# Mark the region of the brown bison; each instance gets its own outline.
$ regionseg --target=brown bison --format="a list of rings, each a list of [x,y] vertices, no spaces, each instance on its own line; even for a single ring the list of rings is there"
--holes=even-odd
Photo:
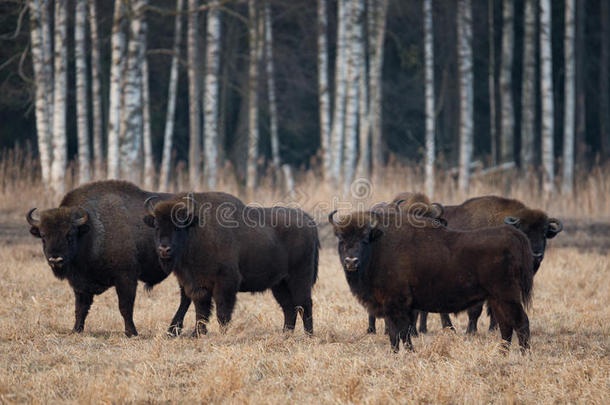
[[[329,216],[329,222],[333,225],[338,241],[339,256],[351,291],[373,316],[384,317],[389,328],[390,342],[393,349],[398,351],[400,339],[412,350],[410,335],[413,309],[434,312],[459,312],[487,299],[496,314],[505,344],[509,345],[514,329],[517,333],[522,351],[529,347],[529,321],[523,307],[529,304],[533,282],[533,268],[532,255],[529,242],[523,233],[510,226],[503,226],[470,231],[451,230],[430,221],[424,226],[414,226],[401,214],[403,220],[397,221],[388,214],[378,214],[374,212],[356,212],[334,221],[335,210]]]
[[[284,314],[284,330],[294,330],[297,312],[301,313],[305,331],[312,334],[313,328],[311,290],[317,279],[319,242],[315,221],[301,210],[281,207],[263,208],[245,206],[239,199],[225,193],[209,192],[196,194],[183,194],[149,207],[144,222],[155,229],[155,238],[159,259],[166,271],[173,271],[188,297],[194,301],[197,321],[194,336],[205,334],[213,299],[216,305],[217,318],[223,332],[231,319],[237,292],[260,292],[271,289]]]
[[[119,308],[125,324],[125,335],[130,336],[138,335],[133,320],[133,310],[138,279],[150,287],[164,280],[168,275],[158,263],[154,241],[154,232],[141,224],[141,217],[146,213],[143,203],[151,194],[128,182],[116,181],[101,181],[82,186],[71,191],[65,195],[59,207],[42,211],[38,220],[32,215],[36,208],[31,209],[26,216],[32,235],[41,238],[45,256],[55,276],[68,281],[75,294],[75,317],[74,332],[82,332],[87,314],[92,304],[94,295],[100,294],[113,286],[118,296]],[[191,302],[182,292],[180,306],[171,325],[180,325]],[[169,194],[161,197],[168,198]]]
[[[416,221],[421,217],[437,220],[442,226],[447,224],[443,217],[444,209],[442,205],[438,203],[433,203],[425,194],[416,192],[403,192],[395,196],[392,202],[388,203],[384,202],[378,203],[373,206],[370,210],[380,214],[397,213],[401,211],[411,216]],[[366,333],[376,333],[376,318],[369,314],[369,325]],[[447,326],[444,322],[443,327],[451,327],[450,320]],[[414,327],[412,333],[418,334]],[[415,311],[415,320],[419,311]],[[426,329],[421,331],[425,333]],[[386,326],[386,333],[388,332]]]
[[[547,240],[555,237],[563,228],[562,222],[555,218],[549,218],[546,213],[540,210],[530,209],[518,200],[494,196],[485,196],[469,199],[460,205],[452,206],[445,206],[444,215],[449,227],[455,229],[469,230],[506,224],[512,225],[524,233],[529,240],[533,253],[534,274],[536,273],[544,256]],[[482,311],[483,302],[474,306],[468,310],[469,320],[467,333],[475,333],[477,329],[477,323]],[[427,314],[422,313],[420,320],[420,331],[425,332],[427,328],[426,324]],[[448,314],[441,314],[441,319],[444,327],[451,326],[451,322]],[[489,310],[490,322],[490,330],[495,329],[496,325],[493,313]]]

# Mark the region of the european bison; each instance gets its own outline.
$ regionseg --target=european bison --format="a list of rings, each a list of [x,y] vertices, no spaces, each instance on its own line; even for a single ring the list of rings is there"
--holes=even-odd
[[[532,255],[529,242],[523,233],[510,226],[505,226],[469,231],[450,230],[431,221],[423,226],[410,224],[408,218],[397,221],[388,214],[378,214],[374,212],[356,212],[334,221],[335,210],[329,216],[329,222],[333,225],[338,241],[339,256],[351,291],[373,316],[384,317],[389,327],[390,343],[395,352],[399,347],[399,339],[411,349],[410,329],[412,322],[412,310],[416,309],[431,312],[458,312],[487,299],[497,317],[506,347],[510,343],[513,330],[517,332],[522,351],[529,347],[529,321],[523,307],[529,305],[533,283],[533,268]]]
[[[378,203],[371,207],[371,210],[380,214],[395,213],[402,212],[412,216],[415,221],[420,217],[435,219],[442,225],[446,225],[446,221],[443,217],[444,209],[442,205],[438,203],[433,203],[425,194],[416,192],[403,192],[395,196],[392,202],[388,203],[384,202]],[[369,314],[369,325],[366,333],[376,333],[376,318]],[[413,327],[413,333],[417,335],[417,331]],[[443,323],[443,327],[451,326],[450,322],[448,326]],[[417,313],[420,311],[416,311],[415,320],[417,319]],[[422,316],[426,316],[426,313],[422,313]],[[421,330],[424,334],[427,330]],[[386,326],[386,333],[388,332]]]
[[[133,320],[133,309],[138,279],[150,287],[164,280],[168,275],[158,263],[154,241],[154,232],[141,224],[141,217],[146,213],[143,203],[151,194],[128,182],[116,181],[101,181],[78,187],[65,195],[59,207],[42,211],[38,220],[33,217],[34,208],[27,213],[26,218],[31,227],[31,234],[41,239],[45,256],[55,276],[60,279],[68,281],[75,294],[75,317],[74,332],[82,332],[87,315],[95,295],[102,293],[111,287],[115,287],[118,297],[120,311],[125,323],[125,335],[130,336],[138,335]],[[180,324],[191,301],[182,293],[180,306],[171,325]]]
[[[563,228],[562,222],[555,218],[549,218],[545,212],[527,207],[521,201],[495,196],[485,196],[469,199],[460,205],[452,206],[445,206],[444,217],[447,221],[449,227],[455,229],[469,230],[487,227],[498,226],[506,223],[515,227],[524,233],[529,240],[533,253],[534,273],[536,273],[544,256],[547,240],[555,237]],[[482,311],[483,302],[468,309],[469,323],[466,333],[475,333],[477,329],[477,323]],[[420,321],[420,331],[425,332],[427,314],[422,313]],[[441,314],[441,319],[444,327],[452,325],[448,314]],[[492,312],[488,310],[490,318],[490,330],[495,329],[496,323]]]
[[[281,207],[268,208],[248,207],[235,197],[225,193],[210,192],[178,195],[171,199],[149,206],[144,222],[155,229],[155,238],[159,259],[166,271],[173,271],[186,294],[195,303],[197,324],[193,336],[207,333],[206,325],[211,311],[213,298],[216,305],[217,318],[223,332],[231,319],[237,292],[260,292],[271,289],[284,314],[284,330],[294,330],[297,312],[301,313],[305,331],[311,335],[313,328],[311,290],[317,279],[319,242],[316,225],[312,218],[301,210]]]

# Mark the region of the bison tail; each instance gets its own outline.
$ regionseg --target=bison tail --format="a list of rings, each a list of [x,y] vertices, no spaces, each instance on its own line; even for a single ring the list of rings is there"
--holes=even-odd
[[[520,271],[519,283],[521,291],[521,301],[526,308],[530,306],[533,287],[534,269],[533,256],[529,241],[524,235],[521,239],[522,245],[522,257]]]
[[[315,229],[315,237],[314,256],[312,266],[313,264],[313,268],[312,287],[317,282],[318,276],[319,253],[320,247],[320,243],[318,235],[317,226]]]

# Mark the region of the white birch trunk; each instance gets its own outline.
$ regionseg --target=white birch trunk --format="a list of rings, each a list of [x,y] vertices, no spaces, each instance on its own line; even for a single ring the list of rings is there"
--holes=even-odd
[[[426,130],[425,147],[425,187],[427,195],[432,198],[434,192],[435,182],[435,175],[434,171],[435,165],[435,110],[434,75],[434,41],[432,0],[424,0],[423,5],[424,27],[424,47],[425,81],[425,113],[426,117],[425,126]]]
[[[89,114],[87,73],[86,46],[87,0],[76,0],[74,28],[75,50],[76,99],[77,136],[78,142],[79,185],[90,181],[90,159],[89,136]]]
[[[246,184],[249,191],[253,191],[257,184],[257,170],[258,148],[259,137],[258,124],[258,69],[261,55],[262,41],[260,29],[260,17],[257,9],[256,0],[249,0],[249,40],[250,48],[248,98],[248,139],[247,162]]]
[[[524,43],[523,69],[522,84],[522,113],[521,136],[521,166],[526,169],[530,167],[534,164],[534,156],[535,104],[535,88],[536,62],[535,58],[536,30],[536,13],[535,0],[525,0]]]
[[[495,0],[489,0],[488,5],[489,44],[489,74],[488,78],[489,98],[490,128],[491,161],[492,166],[496,166],[497,162],[497,135],[496,112],[496,97],[495,74],[495,50],[494,7]]]
[[[160,181],[159,186],[161,190],[168,191],[169,184],[174,125],[179,69],[179,61],[182,27],[182,12],[184,0],[176,0],[176,9],[177,13],[175,18],[173,51],[168,90],[168,97],[163,144],[162,159],[160,174]]]
[[[565,7],[565,22],[564,55],[565,60],[564,64],[565,72],[564,87],[565,85],[564,96],[565,101],[564,122],[563,168],[562,185],[562,192],[569,194],[572,193],[573,185],[574,161],[575,114],[575,55],[574,51],[575,47],[575,0],[566,0]]]
[[[154,186],[154,179],[155,175],[152,146],[152,140],[150,116],[150,100],[149,77],[149,71],[146,53],[147,47],[147,23],[144,15],[143,17],[139,53],[139,58],[141,61],[141,89],[142,141],[144,156],[143,186],[150,191]]]
[[[463,192],[467,192],[469,186],[470,174],[470,163],[472,156],[473,132],[473,86],[472,35],[471,0],[458,0],[457,20],[458,50],[458,64],[460,88],[460,114],[459,143],[459,166],[458,187]]]
[[[113,25],[111,40],[111,46],[112,50],[111,61],[108,122],[108,131],[107,140],[108,144],[107,159],[107,177],[111,179],[114,178],[119,178],[120,173],[119,168],[119,131],[121,108],[121,94],[123,66],[123,58],[126,40],[125,33],[123,32],[124,18],[125,14],[122,0],[115,0],[114,8]]]
[[[264,43],[265,51],[267,84],[268,88],[268,96],[270,120],[270,135],[272,156],[273,166],[277,176],[279,176],[281,162],[278,129],[278,122],[277,107],[275,89],[275,82],[273,60],[273,39],[270,0],[266,0],[264,13],[265,25],[265,38]]]
[[[360,69],[358,87],[359,85],[359,102],[358,111],[359,133],[359,143],[357,175],[360,178],[369,179],[371,171],[370,130],[370,113],[368,109],[370,105],[369,92],[369,76],[367,72],[367,50],[370,46],[370,42],[367,41],[366,34],[366,25],[368,22],[369,15],[364,15],[365,0],[362,0],[361,9],[362,18],[359,22],[358,28],[360,37],[360,43],[359,47],[360,51]],[[373,13],[369,8],[368,13]]]
[[[551,4],[550,0],[540,0],[540,31],[541,97],[542,151],[543,179],[543,190],[547,193],[552,193],[554,186],[554,144],[553,140],[554,132],[553,109],[552,59],[551,48]]]
[[[47,95],[47,115],[48,127],[51,132],[54,124],[53,120],[54,118],[54,65],[53,42],[53,37],[51,19],[51,0],[41,0],[42,9],[41,10],[42,32],[43,55],[44,59],[43,70],[43,74]],[[48,135],[50,143],[51,142],[52,134],[50,131]],[[52,159],[52,150],[51,153],[51,161]]]
[[[383,158],[382,135],[382,87],[383,89],[382,76],[386,22],[386,18],[388,6],[388,0],[378,0],[376,10],[376,16],[374,24],[374,29],[370,31],[374,33],[374,54],[371,58],[369,83],[370,87],[370,103],[369,108],[372,144],[372,157],[373,169],[375,176],[379,176],[384,163]]]
[[[318,69],[318,86],[319,108],[319,119],[323,166],[323,176],[328,181],[331,162],[330,131],[330,113],[331,115],[330,105],[328,67],[327,30],[327,4],[326,0],[318,0],[317,7],[317,24],[317,37],[318,53],[317,57]]]
[[[501,149],[501,162],[509,162],[514,161],[514,121],[513,110],[512,87],[512,73],[514,38],[513,19],[514,11],[514,5],[513,1],[503,1],[503,8],[502,50],[501,75],[500,79],[501,103],[501,141],[500,145]]]
[[[200,153],[201,133],[200,112],[199,108],[200,102],[200,90],[198,70],[197,40],[198,30],[198,16],[196,11],[199,1],[197,0],[189,0],[188,3],[187,36],[189,89],[189,178],[192,189],[197,188],[200,182]]]
[[[95,0],[89,0],[89,17],[90,35],[91,57],[91,66],[92,116],[94,168],[95,178],[102,178],[103,158],[104,157],[102,135],[103,126],[102,105],[101,74],[101,70],[97,13]]]
[[[57,196],[64,193],[65,185],[64,181],[67,158],[66,110],[67,98],[67,65],[68,61],[67,48],[67,0],[56,0],[55,5],[55,19],[54,23],[55,27],[54,78],[55,85],[54,94],[54,110],[52,142],[53,150],[52,149],[53,160],[51,168],[51,187]]]
[[[51,165],[50,144],[51,136],[48,110],[47,99],[47,87],[44,75],[44,56],[42,36],[43,36],[42,13],[42,6],[40,0],[29,0],[30,16],[30,28],[32,60],[35,81],[36,85],[35,100],[35,109],[38,147],[41,169],[41,177],[43,185],[49,184]]]
[[[208,189],[212,190],[216,188],[217,183],[218,151],[219,128],[218,119],[220,60],[221,32],[220,12],[218,8],[218,0],[214,0],[209,3],[210,7],[207,12],[206,66],[204,102],[205,172]]]
[[[141,90],[142,80],[140,44],[142,36],[142,23],[144,15],[145,0],[134,0],[131,4],[129,29],[130,33],[127,56],[126,71],[123,89],[124,103],[121,114],[120,135],[120,169],[121,177],[133,181],[137,181],[139,170],[136,170],[140,153],[142,122],[142,95]]]
[[[346,38],[346,31],[347,19],[349,18],[350,2],[346,0],[337,0],[337,14],[338,18],[337,27],[337,39],[335,71],[335,84],[334,107],[330,137],[331,160],[330,175],[331,182],[337,185],[340,177],[343,160],[343,148],[345,128],[345,108],[347,84],[347,62],[348,44]]]
[[[357,160],[358,124],[359,101],[360,93],[359,83],[361,74],[362,52],[363,47],[362,40],[362,31],[360,27],[362,23],[362,16],[364,9],[364,5],[362,0],[355,0],[352,4],[350,12],[347,30],[347,39],[349,48],[347,62],[347,77],[346,114],[344,154],[343,191],[347,193],[354,178]]]

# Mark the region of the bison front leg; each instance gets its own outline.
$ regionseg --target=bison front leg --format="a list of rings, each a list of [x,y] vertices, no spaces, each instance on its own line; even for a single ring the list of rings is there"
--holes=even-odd
[[[223,284],[218,283],[214,289],[213,297],[217,307],[216,312],[221,331],[221,334],[225,332],[232,317],[232,313],[236,302],[236,295],[238,291],[237,283]]]
[[[369,315],[368,322],[368,326],[367,333],[370,334],[375,334],[376,332],[376,317],[371,315]]]
[[[295,327],[297,314],[295,306],[293,302],[291,294],[285,281],[283,281],[278,284],[272,287],[272,292],[274,297],[282,309],[284,316],[283,332],[292,331]]]
[[[198,337],[207,334],[207,329],[206,324],[208,323],[210,314],[212,309],[212,297],[210,293],[206,293],[203,297],[194,301],[195,308],[196,312],[196,325],[192,335],[194,337]]]
[[[125,326],[125,333],[127,337],[137,336],[138,334],[133,319],[133,311],[137,286],[137,281],[133,280],[120,280],[116,285],[116,290],[118,297],[120,312],[124,320]]]
[[[455,329],[452,324],[449,314],[445,313],[441,313],[440,315],[442,327],[443,329],[447,328],[452,330],[456,330]]]
[[[513,321],[510,314],[511,310],[510,307],[510,303],[490,301],[488,302],[497,318],[500,329],[502,341],[501,352],[506,355],[509,351],[510,345],[512,340],[513,328]]]
[[[477,331],[477,326],[478,320],[482,312],[483,304],[484,303],[480,303],[472,306],[467,310],[469,321],[466,333],[469,334],[475,334]]]
[[[80,333],[83,331],[86,318],[93,301],[93,295],[88,293],[74,291],[75,297],[75,322],[73,330],[74,333]]]
[[[168,334],[172,336],[179,336],[183,328],[183,323],[185,315],[186,314],[191,303],[191,299],[186,295],[182,286],[180,286],[180,303],[179,307],[172,320],[168,329]]]
[[[427,328],[427,324],[428,312],[422,311],[420,311],[419,316],[420,319],[419,324],[419,332],[424,334],[428,332]]]

